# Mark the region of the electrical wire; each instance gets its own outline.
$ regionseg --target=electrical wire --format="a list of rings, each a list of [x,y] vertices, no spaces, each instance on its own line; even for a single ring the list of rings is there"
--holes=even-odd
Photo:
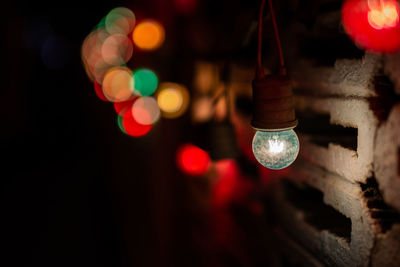
[[[257,78],[261,78],[265,75],[264,74],[262,63],[262,28],[263,18],[264,8],[266,0],[262,0],[261,3],[260,7],[258,31],[258,43],[257,66]],[[272,0],[269,0],[269,5],[271,17],[273,24],[275,39],[277,44],[280,61],[280,72],[283,76],[284,75],[286,74],[283,54],[278,28],[274,11],[273,7]]]

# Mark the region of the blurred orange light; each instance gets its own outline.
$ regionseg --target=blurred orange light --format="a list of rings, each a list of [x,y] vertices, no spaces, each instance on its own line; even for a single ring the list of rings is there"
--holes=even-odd
[[[173,113],[179,110],[182,105],[183,101],[182,95],[180,93],[177,89],[172,88],[168,88],[159,93],[158,98],[158,103],[160,107],[160,109],[168,113]]]
[[[187,89],[182,85],[168,82],[160,84],[159,91],[157,95],[157,102],[162,112],[164,117],[169,118],[175,118],[180,116],[186,111],[189,104],[189,94]]]
[[[214,108],[212,99],[211,98],[207,96],[203,96],[193,100],[192,111],[192,115],[193,121],[198,122],[204,122],[210,120],[214,112]]]
[[[135,45],[141,49],[146,50],[154,50],[160,47],[164,41],[165,37],[165,32],[164,28],[161,24],[154,20],[150,19],[143,21],[137,25],[133,31],[132,38]]]
[[[104,77],[103,84],[103,92],[106,98],[110,101],[115,102],[119,102],[129,100],[133,95],[134,81],[132,73],[130,69],[125,67],[115,67],[109,70],[108,70]]]
[[[379,29],[393,27],[398,23],[399,19],[399,12],[397,4],[394,2],[383,2],[379,4],[372,5],[369,1],[369,5],[370,9],[368,13],[368,21],[371,26],[376,29]]]

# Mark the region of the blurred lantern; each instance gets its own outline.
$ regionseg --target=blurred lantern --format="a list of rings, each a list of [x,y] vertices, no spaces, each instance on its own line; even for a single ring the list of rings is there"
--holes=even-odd
[[[160,84],[159,90],[157,96],[157,101],[160,108],[162,112],[163,117],[168,118],[176,118],[182,115],[187,109],[189,105],[189,95],[188,91],[185,86],[174,83],[166,82]]]
[[[164,28],[160,23],[152,19],[148,19],[141,22],[137,25],[133,31],[132,37],[134,42],[136,46],[143,50],[154,50],[160,47],[164,41],[165,37],[165,32]]]
[[[210,157],[207,152],[196,146],[191,144],[185,144],[180,147],[177,151],[176,158],[177,156],[177,164],[179,169],[184,173],[191,176],[200,176],[206,174],[210,167],[211,163]]]
[[[349,36],[353,39],[356,44],[365,49],[375,52],[393,53],[400,50],[400,38],[399,15],[399,5],[397,1],[393,0],[347,0],[342,7],[342,19],[345,30]]]

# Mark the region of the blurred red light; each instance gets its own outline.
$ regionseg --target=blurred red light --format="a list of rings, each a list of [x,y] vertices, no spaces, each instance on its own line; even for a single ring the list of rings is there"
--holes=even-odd
[[[240,169],[238,165],[235,160],[229,159],[215,161],[215,165],[219,179],[214,188],[213,199],[213,203],[215,206],[222,207],[227,206],[233,199],[238,188],[237,187],[239,180],[241,176]]]
[[[121,102],[114,102],[114,108],[117,113],[117,114],[122,115],[129,109],[132,108],[133,103],[137,100],[137,97],[135,97],[130,100],[125,101]]]
[[[132,112],[128,112],[123,113],[122,124],[122,125],[126,133],[129,135],[136,137],[142,136],[146,134],[151,130],[152,126],[153,125],[143,125],[138,123],[133,117]]]
[[[105,101],[109,102],[109,101],[105,96],[103,92],[102,85],[100,84],[96,81],[94,83],[94,87],[96,95],[102,100]]]
[[[191,144],[185,144],[178,149],[177,154],[177,160],[178,168],[184,173],[188,175],[195,176],[200,176],[206,174],[209,169],[211,162],[210,158],[207,152],[196,146]]]
[[[393,0],[379,1],[355,0],[347,0],[342,7],[342,18],[344,27],[348,35],[353,39],[356,44],[365,49],[375,52],[393,53],[400,50],[400,38],[399,15],[399,7],[397,1]]]

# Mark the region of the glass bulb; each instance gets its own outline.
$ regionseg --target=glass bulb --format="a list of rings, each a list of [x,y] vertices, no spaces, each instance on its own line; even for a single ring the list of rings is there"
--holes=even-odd
[[[253,139],[252,146],[253,151],[254,155],[259,163],[265,167],[271,169],[279,170],[284,168],[290,165],[294,162],[298,155],[299,149],[299,140],[296,134],[293,130],[285,130],[287,131],[271,132],[257,131]]]

